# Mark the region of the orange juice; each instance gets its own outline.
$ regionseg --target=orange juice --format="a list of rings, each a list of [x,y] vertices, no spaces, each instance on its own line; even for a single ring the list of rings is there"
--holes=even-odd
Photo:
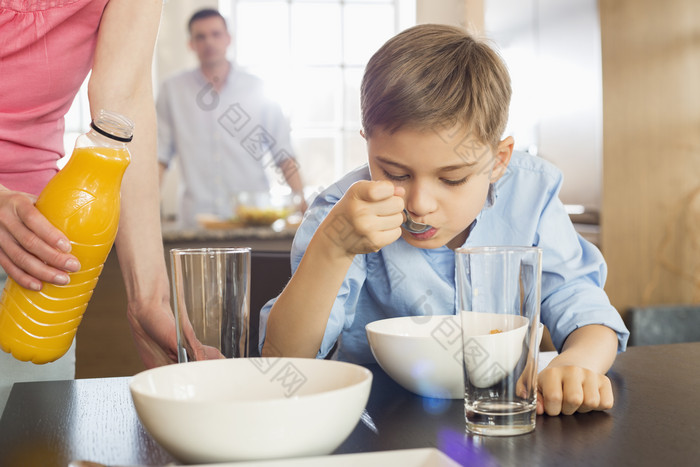
[[[72,248],[71,253],[76,256],[81,265],[81,271],[69,274],[70,283],[63,286],[45,283],[40,291],[26,290],[9,277],[0,300],[0,348],[22,361],[31,361],[38,364],[56,360],[69,349],[103,266],[115,239],[119,221],[121,180],[130,160],[130,155],[124,142],[110,141],[107,135],[97,133],[93,130],[80,138],[68,163],[47,185],[38,198],[36,206],[48,220],[69,238]],[[83,142],[93,146],[79,147],[82,137],[87,137]]]

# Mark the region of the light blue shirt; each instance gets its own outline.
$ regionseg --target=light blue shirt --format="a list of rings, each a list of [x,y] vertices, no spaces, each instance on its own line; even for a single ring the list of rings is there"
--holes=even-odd
[[[602,324],[614,330],[618,337],[618,351],[624,351],[629,334],[619,314],[611,304],[603,289],[607,270],[601,251],[577,234],[558,196],[563,176],[555,167],[541,159],[523,153],[514,153],[505,175],[493,185],[487,202],[463,246],[537,246],[543,249],[541,320],[550,331],[554,345],[560,351],[568,335],[577,328],[591,324]],[[422,249],[414,247],[400,239],[374,253],[356,256],[337,295],[327,325],[318,357],[325,357],[337,341],[338,349],[334,358],[357,363],[374,362],[365,333],[365,325],[373,321],[392,317],[416,315],[455,314],[456,310],[455,254],[450,248]],[[291,253],[292,271],[296,270],[307,246],[322,221],[354,181],[371,179],[366,165],[348,174],[317,197],[296,234]],[[264,340],[267,320],[274,298],[261,310],[260,329],[260,349]]]
[[[158,132],[158,160],[167,167],[175,156],[179,158],[182,180],[179,186],[178,201],[178,222],[181,227],[197,227],[196,214],[213,214],[225,219],[233,217],[233,197],[237,191],[269,191],[268,174],[278,177],[280,182],[286,181],[279,166],[285,160],[293,157],[290,140],[290,127],[278,105],[266,98],[262,80],[232,65],[225,84],[217,93],[199,69],[184,72],[165,81],[160,89],[157,100]]]

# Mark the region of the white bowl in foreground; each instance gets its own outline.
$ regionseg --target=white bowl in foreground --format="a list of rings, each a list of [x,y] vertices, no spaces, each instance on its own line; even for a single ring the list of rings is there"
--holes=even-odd
[[[322,455],[331,453],[346,439],[358,422],[368,400],[372,378],[370,371],[358,365],[328,360],[284,358],[242,358],[200,361],[169,365],[144,371],[134,376],[130,383],[130,389],[135,408],[141,422],[154,439],[179,460],[189,463],[219,462]]]
[[[436,315],[389,318],[366,324],[366,332],[373,355],[384,371],[403,387],[419,395],[427,397],[460,399],[464,397],[463,345],[460,316],[456,315]],[[492,350],[484,368],[490,368],[495,361],[511,372],[521,355],[523,340],[527,330],[526,322],[518,322],[518,316],[501,314],[494,317],[487,313],[470,313],[477,322],[468,335],[484,348]],[[472,368],[472,384],[486,387],[496,383],[491,380],[493,373],[480,372]],[[543,332],[543,324],[538,325],[538,346]],[[502,331],[495,334],[490,333],[495,330]]]

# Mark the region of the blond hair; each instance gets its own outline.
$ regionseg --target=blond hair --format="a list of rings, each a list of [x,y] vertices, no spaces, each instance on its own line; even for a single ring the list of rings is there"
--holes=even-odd
[[[421,130],[442,127],[463,126],[482,142],[496,147],[505,129],[511,93],[510,79],[506,66],[498,53],[483,41],[478,40],[459,28],[445,25],[425,24],[406,29],[385,43],[368,62],[361,85],[361,103],[363,131],[368,138],[376,128],[391,132],[407,127]]]

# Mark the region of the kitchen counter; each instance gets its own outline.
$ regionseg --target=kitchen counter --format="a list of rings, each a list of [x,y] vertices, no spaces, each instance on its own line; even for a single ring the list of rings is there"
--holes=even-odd
[[[577,232],[585,239],[596,245],[599,249],[601,248],[600,235],[600,215],[598,211],[594,210],[584,210],[582,211],[570,212],[569,216]],[[571,208],[572,207],[568,207],[567,210]]]
[[[574,228],[582,237],[595,245],[601,250],[600,237],[600,226],[598,225],[578,223],[574,223]]]
[[[163,242],[166,252],[172,248],[221,247],[225,246],[234,247],[248,247],[256,249],[271,251],[289,251],[296,231],[296,227],[287,227],[281,230],[277,230],[267,227],[237,226],[233,224],[229,226],[223,225],[212,228],[181,229],[172,224],[164,223],[162,229]]]
[[[700,455],[700,426],[697,421],[700,405],[695,391],[700,383],[697,362],[700,358],[700,343],[632,347],[618,356],[609,374],[615,398],[614,408],[603,412],[579,413],[568,416],[538,416],[536,430],[520,436],[502,437],[465,435],[464,406],[463,400],[427,399],[410,393],[397,384],[377,364],[367,365],[374,377],[364,415],[351,434],[334,453],[341,454],[433,447],[439,449],[463,465],[530,465],[559,467],[563,465],[630,466],[677,466],[694,465]],[[139,421],[130,396],[127,378],[102,378],[62,381],[15,383],[0,422],[0,466],[66,466],[71,459],[87,459],[111,465],[163,465],[175,461],[145,430]]]

